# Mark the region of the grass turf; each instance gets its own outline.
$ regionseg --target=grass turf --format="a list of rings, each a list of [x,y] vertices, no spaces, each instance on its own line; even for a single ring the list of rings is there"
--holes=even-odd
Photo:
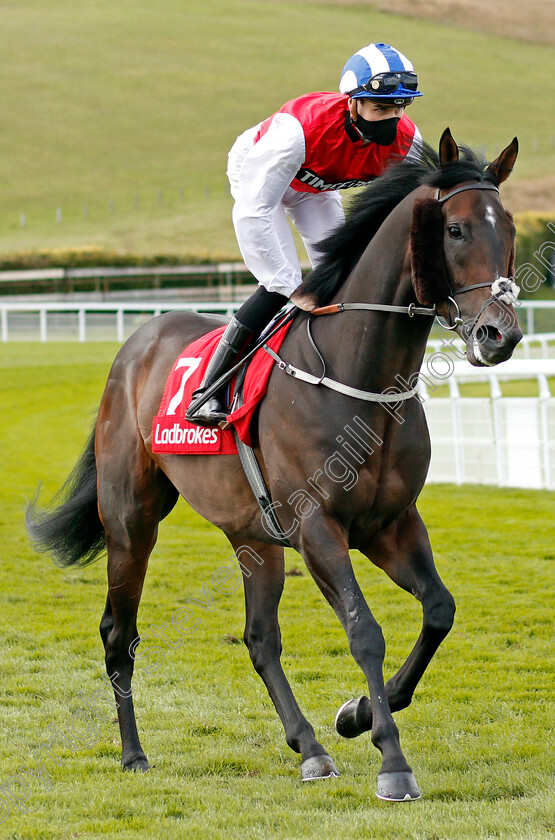
[[[311,90],[336,90],[342,66],[349,55],[370,40],[391,42],[413,59],[426,95],[411,107],[410,114],[434,146],[448,123],[457,140],[496,155],[518,133],[522,151],[511,184],[521,179],[541,180],[552,172],[555,159],[549,108],[545,105],[555,94],[549,47],[382,12],[363,4],[256,2],[249,0],[166,0],[162,7],[142,0],[96,1],[86,4],[60,0],[2,4],[3,48],[0,75],[3,98],[0,125],[4,151],[0,157],[2,251],[91,244],[140,253],[238,254],[230,219],[231,204],[225,174],[227,152],[238,133],[271,114],[288,99]],[[22,212],[27,227],[19,227]],[[525,88],[525,100],[516,97]]]
[[[344,700],[365,691],[362,676],[350,656],[343,631],[295,552],[287,551],[287,566],[303,573],[287,577],[281,612],[285,668],[299,701],[343,773],[339,779],[304,786],[300,781],[297,756],[287,748],[277,716],[242,644],[243,605],[240,590],[226,596],[213,591],[212,574],[229,560],[231,551],[223,535],[181,503],[164,523],[150,563],[139,615],[140,631],[169,621],[176,608],[208,586],[214,595],[215,611],[195,609],[201,624],[180,646],[163,647],[163,661],[149,672],[147,660],[137,661],[134,683],[139,729],[153,768],[146,776],[121,773],[119,733],[112,706],[101,704],[94,729],[74,716],[86,708],[83,698],[102,685],[102,649],[97,630],[106,592],[104,561],[85,569],[60,570],[28,547],[22,516],[24,499],[42,478],[47,499],[58,488],[79,454],[96,409],[116,345],[20,344],[0,348],[2,469],[0,523],[3,541],[1,571],[1,725],[0,804],[12,811],[0,824],[0,836],[13,840],[117,837],[280,838],[287,840],[329,835],[380,840],[437,840],[489,838],[546,840],[553,832],[552,748],[552,630],[554,538],[553,494],[486,487],[427,486],[419,505],[430,532],[438,569],[458,602],[456,624],[426,673],[410,708],[397,715],[403,747],[425,796],[418,804],[394,806],[373,797],[380,757],[366,736],[346,742],[333,732],[334,713]],[[399,667],[420,631],[420,607],[355,552],[356,574],[387,639],[386,676]],[[23,765],[37,772],[37,749],[52,737],[50,753],[41,752],[43,775],[26,774],[27,790],[11,779]],[[78,749],[70,747],[70,724],[82,741]]]

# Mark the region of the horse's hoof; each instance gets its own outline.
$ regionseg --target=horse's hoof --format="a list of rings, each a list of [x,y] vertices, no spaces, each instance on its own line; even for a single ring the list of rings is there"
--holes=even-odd
[[[338,734],[345,738],[353,738],[358,736],[364,732],[371,730],[372,726],[372,716],[370,699],[362,695],[360,698],[350,700],[343,704],[338,711],[335,720],[335,727]]]
[[[123,770],[131,772],[147,772],[150,770],[150,766],[146,756],[143,755],[131,760],[127,763],[123,764]]]
[[[311,757],[302,762],[301,767],[301,773],[302,781],[308,781],[336,777],[340,775],[338,769],[329,755],[325,754]]]
[[[419,789],[412,771],[405,771],[401,772],[388,772],[378,775],[377,780],[377,789],[376,794],[378,798],[388,801],[400,802],[417,800],[421,797],[421,793]]]

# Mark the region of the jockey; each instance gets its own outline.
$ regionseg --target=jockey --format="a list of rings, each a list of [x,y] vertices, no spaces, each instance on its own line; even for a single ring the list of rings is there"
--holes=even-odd
[[[319,261],[318,244],[345,219],[339,190],[361,185],[381,175],[390,163],[405,157],[419,157],[422,141],[420,132],[404,112],[405,107],[421,96],[413,66],[405,56],[389,45],[380,43],[365,46],[348,60],[341,75],[339,94],[331,92],[310,93],[288,102],[274,115],[240,135],[230,151],[227,172],[234,201],[233,222],[243,260],[259,283],[258,289],[241,306],[227,327],[213,355],[200,388],[195,391],[185,418],[199,425],[214,425],[226,418],[227,410],[222,401],[223,393],[215,395],[199,407],[196,399],[235,363],[289,298],[300,308],[311,311],[316,301],[296,291],[303,279],[289,222],[289,217],[302,238],[313,268]]]

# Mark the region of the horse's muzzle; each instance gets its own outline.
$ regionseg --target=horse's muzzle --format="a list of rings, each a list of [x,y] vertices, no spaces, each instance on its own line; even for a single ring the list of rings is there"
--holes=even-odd
[[[466,343],[466,353],[468,361],[475,366],[494,366],[510,358],[516,346],[522,338],[522,331],[516,323],[510,327],[499,326],[494,323],[484,323],[477,326],[468,337]]]

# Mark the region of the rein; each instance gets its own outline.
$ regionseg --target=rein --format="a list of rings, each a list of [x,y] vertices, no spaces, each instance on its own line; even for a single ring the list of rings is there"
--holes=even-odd
[[[383,304],[361,303],[339,303],[315,308],[310,314],[315,316],[337,314],[337,313],[352,310],[366,310],[392,312],[400,314],[406,314],[410,317],[417,315],[431,316],[435,317],[437,313],[435,307],[431,308],[417,307],[413,302],[407,306],[400,306]]]
[[[322,365],[323,371],[320,377],[289,364],[264,343],[263,348],[274,360],[280,369],[291,376],[311,384],[324,386],[357,399],[379,403],[395,403],[409,399],[416,395],[417,387],[403,392],[397,392],[394,386],[379,394],[354,388],[325,376],[325,361],[315,343],[310,330],[311,317],[307,321],[307,332],[310,343],[318,355]],[[440,323],[443,328],[453,330],[464,323],[455,297],[466,292],[489,287],[494,290],[491,296],[482,306],[472,325],[471,334],[483,312],[494,302],[510,302],[511,297],[517,298],[519,287],[509,278],[500,278],[492,283],[487,282],[476,284],[456,290],[451,289],[451,295],[446,299],[455,306],[456,314],[452,325]],[[407,306],[401,306],[373,303],[340,303],[315,308],[309,316],[324,316],[354,310],[368,310],[404,314],[411,318],[417,315],[435,317],[439,315],[436,308],[419,307],[412,303]],[[440,197],[440,188],[436,189],[435,197],[441,204],[461,192],[469,190],[485,190],[499,192],[498,188],[492,184],[474,183],[463,185]]]

